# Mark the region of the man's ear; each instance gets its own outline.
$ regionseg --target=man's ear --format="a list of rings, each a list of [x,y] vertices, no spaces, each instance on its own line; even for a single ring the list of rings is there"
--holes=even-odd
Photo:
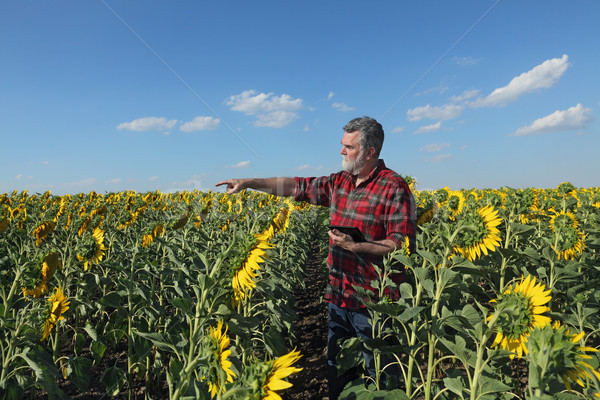
[[[367,159],[370,160],[374,158],[375,153],[375,149],[374,147],[370,147],[367,151]]]

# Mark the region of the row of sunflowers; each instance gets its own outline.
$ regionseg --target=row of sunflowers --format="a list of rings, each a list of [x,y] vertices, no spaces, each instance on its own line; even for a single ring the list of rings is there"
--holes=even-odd
[[[89,394],[100,386],[108,396],[159,398],[227,398],[278,399],[277,392],[292,386],[285,378],[300,370],[293,365],[301,355],[293,346],[293,290],[302,284],[303,269],[313,238],[325,215],[320,210],[266,194],[244,193],[233,196],[195,191],[169,194],[124,192],[102,195],[95,193],[59,196],[13,192],[0,197],[0,349],[1,353],[0,398],[15,399],[45,395],[58,399]]]
[[[303,284],[303,270],[311,242],[325,238],[327,211],[252,191],[229,196],[211,192],[82,194],[70,196],[16,192],[0,197],[0,251],[2,372],[0,378],[0,397],[13,398],[44,392],[57,398],[87,392],[94,371],[111,397],[126,392],[132,397],[280,399],[279,393],[291,385],[286,378],[299,370],[293,366],[301,355],[293,348],[293,288]],[[385,299],[366,301],[374,323],[375,339],[365,344],[376,352],[377,377],[356,380],[342,393],[346,398],[451,399],[491,399],[600,398],[599,345],[600,189],[579,189],[566,182],[555,189],[450,190],[414,191],[418,206],[418,233],[415,253],[400,249],[387,258],[380,273],[379,291],[394,283],[388,278],[401,266],[406,279],[400,286],[401,298],[393,303]],[[361,360],[358,342],[349,340],[339,358],[342,370],[357,366]],[[385,374],[393,370],[399,374],[400,387],[385,387]]]

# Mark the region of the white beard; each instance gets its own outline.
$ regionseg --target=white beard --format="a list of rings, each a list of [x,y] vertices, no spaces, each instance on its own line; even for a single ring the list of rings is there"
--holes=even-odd
[[[356,175],[362,170],[366,163],[366,161],[363,157],[363,153],[360,153],[356,160],[352,161],[348,159],[346,155],[342,155],[343,159],[342,160],[342,166],[343,170],[351,174],[352,175]]]

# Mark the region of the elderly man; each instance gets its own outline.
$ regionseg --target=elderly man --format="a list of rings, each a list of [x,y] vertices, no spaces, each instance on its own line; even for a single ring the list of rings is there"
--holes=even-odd
[[[364,339],[371,338],[372,330],[368,312],[354,286],[358,286],[372,291],[378,296],[387,296],[393,299],[399,298],[398,290],[390,290],[380,294],[371,284],[378,278],[373,264],[383,266],[383,256],[405,245],[407,238],[410,246],[414,246],[416,229],[416,212],[414,199],[406,182],[400,175],[387,168],[379,156],[384,140],[384,129],[375,119],[363,117],[353,119],[344,126],[344,133],[341,141],[342,171],[324,177],[299,178],[231,179],[220,182],[215,185],[227,185],[228,193],[234,193],[247,188],[260,190],[282,196],[293,196],[295,200],[330,207],[331,226],[349,226],[359,228],[366,241],[355,241],[352,236],[337,229],[329,230],[329,251],[327,263],[329,270],[328,284],[324,298],[328,303],[329,323],[327,356],[329,371],[329,400],[337,399],[345,384],[354,379],[353,372],[338,376],[337,372],[336,357],[339,351],[338,340],[354,336]],[[373,353],[362,347],[368,374],[374,376],[375,370]],[[392,275],[394,281],[399,284],[404,277],[400,272]]]

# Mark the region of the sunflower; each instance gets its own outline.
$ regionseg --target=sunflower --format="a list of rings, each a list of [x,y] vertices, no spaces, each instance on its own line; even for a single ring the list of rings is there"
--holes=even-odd
[[[52,221],[47,221],[42,223],[34,230],[33,234],[36,239],[36,246],[39,246],[44,239],[55,229],[56,225],[56,223]]]
[[[562,379],[567,389],[571,392],[571,386],[569,381],[576,383],[582,387],[585,387],[584,379],[592,379],[592,373],[598,381],[600,378],[600,372],[584,360],[588,360],[594,357],[585,353],[590,352],[596,353],[600,350],[592,347],[580,346],[578,344],[585,335],[585,332],[575,333],[572,334],[565,326],[561,326],[560,322],[556,321],[553,325],[552,328],[556,334],[561,336],[563,341],[567,342],[568,345],[563,347],[561,357],[560,358],[567,361],[567,363],[563,362],[561,367],[558,372]]]
[[[574,214],[570,212],[561,211],[555,214],[550,221],[550,227],[553,233],[553,240],[554,244],[551,246],[557,255],[559,260],[562,259],[566,260],[573,259],[583,252],[585,245],[585,234],[578,229],[579,224]]]
[[[69,308],[70,301],[67,301],[67,298],[60,287],[57,287],[55,293],[48,300],[48,314],[44,326],[43,330],[42,341],[47,339],[52,329],[56,324],[60,320],[64,319],[64,314]]]
[[[225,386],[226,382],[232,383],[233,379],[236,375],[232,368],[232,362],[228,360],[231,350],[227,349],[231,343],[227,335],[227,325],[223,331],[223,321],[219,320],[216,328],[210,327],[210,333],[208,337],[209,345],[212,356],[212,361],[208,376],[208,381],[209,391],[212,398],[216,396],[218,392],[225,393]]]
[[[189,213],[185,212],[172,226],[172,230],[176,230],[180,229],[185,226],[189,219]]]
[[[153,228],[152,232],[149,233],[143,236],[142,241],[142,247],[147,247],[152,243],[155,241],[156,237],[157,237],[163,234],[165,230],[164,225],[163,225],[159,223]]]
[[[499,229],[497,227],[502,221],[494,207],[491,204],[477,210],[477,213],[471,213],[466,216],[467,226],[470,225],[471,229],[463,229],[458,239],[461,245],[455,247],[455,253],[460,253],[463,257],[473,261],[481,256],[481,253],[488,255],[488,250],[493,251],[500,245]]]
[[[449,212],[448,218],[453,221],[457,216],[461,214],[464,208],[465,202],[465,198],[461,191],[450,191],[448,199],[446,203],[446,206]]]
[[[232,285],[236,302],[246,297],[252,289],[256,287],[254,280],[257,276],[256,271],[260,269],[260,264],[265,262],[264,258],[268,258],[265,251],[273,246],[266,241],[266,237],[262,235],[256,235],[257,241],[256,245],[251,249],[246,258],[242,261],[241,265],[234,273],[232,280]]]
[[[269,362],[269,368],[265,377],[264,383],[262,387],[262,393],[261,400],[281,400],[281,397],[274,391],[281,390],[290,388],[293,385],[283,379],[287,377],[293,373],[300,372],[303,368],[292,367],[292,364],[296,362],[301,356],[299,351],[294,350],[289,353],[274,360]]]
[[[92,234],[93,239],[91,248],[87,255],[87,257],[77,253],[77,257],[79,261],[84,261],[84,271],[86,271],[95,263],[99,263],[103,258],[105,254],[105,250],[109,250],[104,244],[104,231],[98,227],[95,227]]]
[[[495,305],[495,313],[499,313],[496,326],[497,334],[491,347],[498,346],[514,353],[520,358],[528,352],[525,344],[530,333],[535,328],[542,328],[552,322],[549,317],[540,315],[550,310],[546,305],[551,299],[550,290],[545,291],[545,285],[536,282],[536,278],[529,275],[525,279],[521,278],[520,282],[508,287],[497,299],[491,300]],[[488,320],[492,319],[491,315]]]
[[[0,220],[0,233],[1,233],[7,229],[9,225],[9,221],[8,218],[4,218]]]

